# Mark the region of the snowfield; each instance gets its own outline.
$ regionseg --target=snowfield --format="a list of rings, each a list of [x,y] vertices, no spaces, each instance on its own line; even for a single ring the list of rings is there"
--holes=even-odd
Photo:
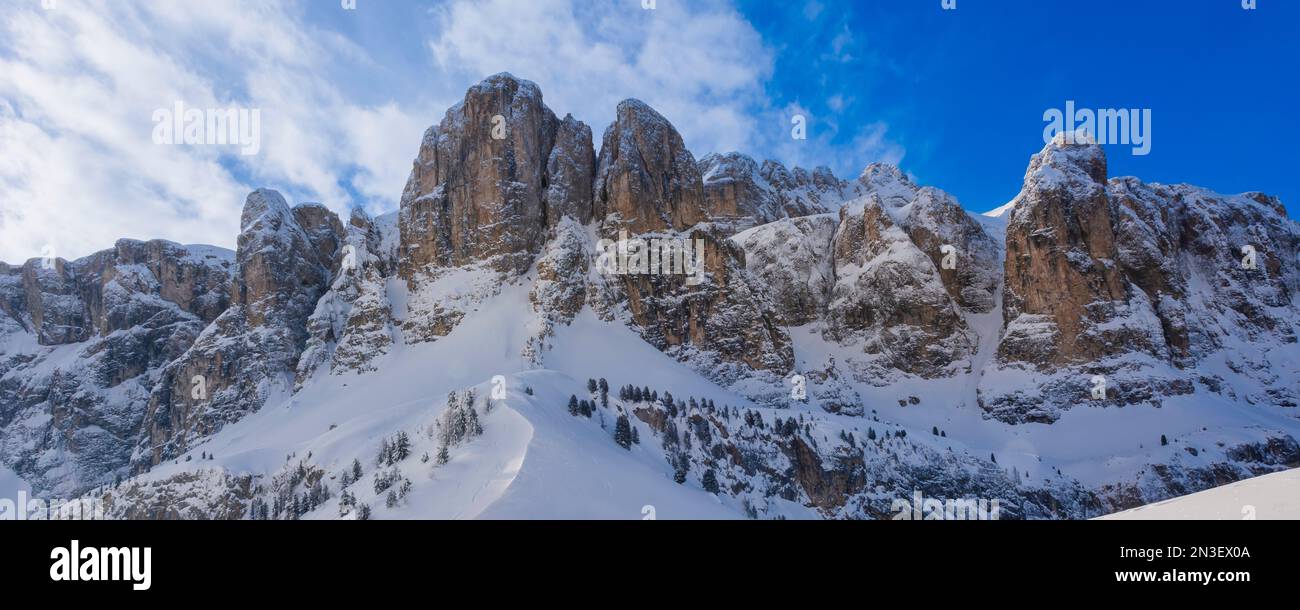
[[[631,383],[765,413],[765,417],[807,416],[827,439],[843,430],[865,435],[865,426],[906,430],[912,443],[938,452],[995,457],[998,465],[1029,483],[1056,484],[1071,478],[1090,486],[1138,480],[1148,466],[1175,460],[1210,462],[1217,453],[1213,442],[1234,438],[1243,442],[1263,440],[1268,429],[1300,435],[1300,422],[1280,411],[1194,396],[1172,400],[1162,409],[1072,408],[1055,424],[1010,425],[984,418],[975,402],[973,376],[928,381],[910,378],[882,387],[847,381],[868,408],[867,417],[828,414],[814,402],[789,409],[767,409],[723,389],[687,366],[656,350],[623,324],[599,320],[588,307],[549,341],[542,368],[532,368],[520,352],[530,334],[527,286],[509,285],[481,303],[447,337],[410,347],[399,342],[375,363],[376,373],[331,375],[322,370],[293,397],[281,397],[192,448],[186,457],[161,464],[132,482],[161,484],[187,472],[214,468],[232,476],[261,475],[267,479],[304,461],[323,470],[334,497],[302,518],[340,519],[338,475],[356,460],[363,464],[364,478],[346,488],[379,519],[740,519],[746,514],[737,497],[705,493],[697,470],[680,486],[653,430],[635,417],[630,418],[642,442],[626,451],[613,442],[614,418],[623,404],[611,395],[611,407],[590,418],[570,416],[565,405],[572,394],[588,400],[586,379],[606,378],[613,389]],[[437,465],[436,423],[447,409],[448,394],[470,388],[479,399],[483,434],[451,448],[447,464]],[[393,508],[372,488],[376,459],[380,443],[401,430],[411,435],[411,457],[392,467],[412,483],[410,492]],[[810,326],[791,329],[800,370],[816,370],[831,358],[850,365],[862,354],[826,341]],[[1295,491],[1297,472],[1276,474],[1279,501],[1256,500],[1260,518],[1300,517]],[[777,499],[767,518],[818,518],[814,509]],[[1164,503],[1123,514],[1171,518],[1204,513],[1166,509]],[[497,376],[504,377],[505,399],[490,400]],[[994,342],[982,336],[976,363],[988,357]],[[995,332],[995,325],[973,320],[977,333]],[[896,406],[897,396],[918,396],[916,405]],[[932,427],[944,430],[944,437],[930,435]],[[1159,444],[1161,434],[1169,435],[1169,446]]]
[[[502,72],[474,87],[425,136],[397,211],[375,218],[355,208],[345,221],[319,203],[290,204],[278,191],[259,188],[244,201],[237,251],[128,240],[75,262],[0,264],[0,463],[0,494],[28,485],[43,495],[103,499],[111,519],[889,519],[899,499],[1000,501],[1002,519],[1086,519],[1300,466],[1300,254],[1300,229],[1276,197],[1254,192],[1232,195],[1107,175],[1104,150],[1058,137],[1031,158],[1020,195],[988,214],[972,214],[947,192],[918,184],[894,165],[873,163],[854,181],[728,153],[697,161],[667,118],[637,99],[623,101],[597,152],[588,126],[545,108],[538,85]],[[601,273],[599,239],[628,229],[642,238],[692,239],[710,257],[702,284],[660,273],[610,276]],[[1281,478],[1282,498],[1264,492],[1252,505],[1260,518],[1300,517]],[[492,142],[480,117],[500,105],[511,118],[509,146]]]
[[[1100,519],[1110,520],[1300,520],[1300,469],[1294,469],[1242,481],[1181,497],[1106,516]]]
[[[21,478],[9,469],[0,464],[0,499],[5,499],[16,500],[20,491],[30,493],[31,489]]]
[[[685,394],[745,404],[651,347],[629,330],[602,322],[586,311],[557,337],[547,364],[555,369],[529,370],[519,351],[527,336],[526,296],[517,285],[484,303],[449,335],[433,343],[397,347],[378,364],[379,373],[332,375],[321,373],[292,398],[282,398],[222,430],[178,460],[162,464],[134,481],[163,482],[198,467],[218,469],[235,476],[272,474],[305,458],[333,476],[358,459],[364,466],[365,477],[348,488],[381,519],[639,519],[648,518],[737,519],[744,514],[696,485],[677,485],[660,451],[648,449],[646,443],[658,443],[649,428],[633,417],[643,444],[626,451],[613,442],[614,418],[610,411],[589,419],[569,416],[566,405],[571,394],[587,399],[586,379],[606,376],[612,384],[635,380],[637,384],[677,388]],[[437,443],[428,433],[445,409],[449,392],[472,388],[479,398],[491,397],[495,375],[505,377],[505,400],[492,400],[492,409],[482,417],[483,435],[451,449],[450,462],[436,466]],[[412,457],[396,466],[413,487],[400,505],[387,508],[384,495],[370,490],[379,444],[400,430],[412,436]],[[330,483],[336,497],[304,518],[339,519],[337,482]]]

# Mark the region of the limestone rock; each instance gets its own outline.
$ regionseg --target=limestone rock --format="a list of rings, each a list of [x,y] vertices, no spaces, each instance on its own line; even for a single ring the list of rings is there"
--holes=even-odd
[[[684,230],[708,218],[701,174],[693,156],[686,148],[680,135],[667,119],[641,101],[629,99],[619,103],[614,123],[605,131],[595,183],[595,216],[605,222],[607,236],[625,228],[632,235],[668,229]]]
[[[345,238],[340,220],[318,204],[290,208],[278,192],[262,189],[250,194],[245,204],[238,244],[232,306],[207,327],[185,354],[167,365],[151,394],[146,414],[147,433],[139,440],[133,462],[138,471],[185,451],[190,444],[259,409],[273,392],[290,392],[299,357],[308,340],[308,320],[329,286],[336,257]]]
[[[500,73],[469,89],[463,101],[451,108],[438,126],[430,128],[426,133],[401,200],[400,225],[402,278],[413,284],[428,267],[454,267],[490,259],[495,269],[520,273],[528,268],[545,235],[545,208],[548,168],[560,123],[543,102],[541,91],[535,84]],[[557,172],[579,172],[577,167],[565,167],[566,159],[557,159]],[[571,124],[568,145],[581,138],[580,129]],[[571,201],[581,193],[556,194],[558,199]]]

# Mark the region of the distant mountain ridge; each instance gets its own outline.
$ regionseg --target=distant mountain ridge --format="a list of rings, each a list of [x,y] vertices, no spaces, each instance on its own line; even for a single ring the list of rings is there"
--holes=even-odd
[[[597,151],[591,127],[547,109],[537,85],[500,73],[475,86],[424,135],[397,213],[373,218],[358,209],[345,220],[318,203],[292,206],[273,190],[257,190],[245,201],[237,250],[127,240],[82,260],[0,265],[0,460],[42,494],[111,497],[118,517],[199,516],[241,518],[330,484],[354,458],[370,463],[377,433],[432,433],[464,400],[442,400],[451,391],[478,388],[470,406],[489,429],[513,431],[491,442],[510,449],[462,475],[513,481],[486,514],[535,501],[549,516],[598,516],[530,495],[528,457],[569,434],[545,409],[565,410],[568,393],[592,402],[605,434],[623,417],[641,437],[629,467],[648,477],[682,478],[662,493],[716,493],[735,516],[889,518],[890,497],[1001,497],[1011,518],[1092,517],[1300,464],[1299,228],[1276,199],[1256,192],[1233,196],[1108,176],[1101,147],[1057,139],[1033,156],[1018,197],[986,215],[968,214],[950,194],[917,184],[893,165],[872,164],[854,181],[729,152],[695,159],[670,121],[639,100],[622,102]],[[598,242],[621,233],[702,242],[707,280],[696,286],[675,275],[606,275],[596,268]],[[599,398],[580,383],[633,353],[640,368],[610,373],[664,376],[655,396]],[[316,517],[345,512],[338,495],[312,501]],[[387,505],[374,493],[376,515],[443,515]],[[294,455],[309,475],[293,476],[266,456]],[[558,457],[547,475],[583,477],[584,470]],[[426,396],[439,416],[418,418],[415,396]],[[576,449],[606,451],[576,431]],[[514,399],[484,398],[504,382]],[[645,384],[634,378],[609,378],[614,387]],[[604,341],[622,350],[599,358]]]

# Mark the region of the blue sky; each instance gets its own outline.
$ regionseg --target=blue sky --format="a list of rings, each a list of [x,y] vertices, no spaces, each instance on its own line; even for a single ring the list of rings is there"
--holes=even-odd
[[[1162,182],[1189,182],[1225,193],[1259,190],[1281,196],[1294,214],[1300,201],[1296,180],[1295,64],[1300,57],[1300,4],[1281,0],[1261,0],[1255,11],[1242,10],[1240,0],[1092,0],[1088,1],[958,0],[956,10],[944,11],[939,0],[657,0],[650,11],[638,0],[357,0],[355,11],[334,0],[215,0],[204,2],[58,0],[57,10],[42,11],[37,0],[0,0],[0,260],[19,261],[49,249],[68,259],[110,246],[117,236],[233,246],[244,196],[255,187],[279,188],[292,202],[319,201],[341,212],[356,204],[378,214],[395,208],[422,133],[477,80],[503,70],[539,83],[552,110],[589,122],[598,140],[620,99],[637,96],[675,123],[696,155],[734,150],[803,166],[826,165],[851,179],[870,161],[896,162],[920,182],[950,191],[970,210],[985,211],[1014,198],[1030,156],[1043,146],[1043,112],[1073,99],[1082,108],[1140,108],[1152,111],[1152,149],[1148,156],[1133,156],[1126,146],[1107,146],[1111,173]],[[230,146],[159,146],[151,140],[154,113],[179,101],[191,108],[254,108],[261,112],[261,152],[244,157]],[[789,137],[794,114],[808,118],[808,140]]]
[[[1107,146],[1111,175],[1134,175],[1148,181],[1193,183],[1224,192],[1259,190],[1282,196],[1292,214],[1300,207],[1300,185],[1297,179],[1297,67],[1300,63],[1300,2],[1260,1],[1255,11],[1243,11],[1238,0],[1130,1],[959,0],[956,11],[939,11],[938,1],[834,2],[827,0],[810,32],[803,4],[745,0],[740,7],[765,38],[777,45],[776,68],[767,89],[778,104],[796,99],[819,113],[834,113],[825,102],[837,94],[854,100],[838,113],[840,124],[887,122],[890,134],[907,152],[902,165],[921,180],[957,195],[969,209],[986,210],[1014,198],[1030,154],[1042,147],[1042,112],[1071,100],[1090,108],[1151,108],[1154,145],[1148,156],[1133,156],[1125,146]],[[829,50],[846,33],[852,39],[839,54]],[[845,133],[835,143],[849,144]]]

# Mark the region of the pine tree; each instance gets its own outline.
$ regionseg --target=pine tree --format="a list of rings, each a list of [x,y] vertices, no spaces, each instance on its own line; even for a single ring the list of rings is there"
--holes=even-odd
[[[378,451],[376,463],[377,466],[391,465],[391,450],[387,438],[381,440],[381,444]]]
[[[361,479],[363,475],[363,472],[361,464],[358,459],[354,459],[352,466],[352,474],[351,481],[357,481]]]
[[[1160,438],[1161,447],[1162,446],[1166,446],[1168,445],[1168,441],[1166,436],[1163,433]]]
[[[629,450],[632,443],[632,433],[629,421],[626,415],[620,415],[616,421],[614,439],[617,444],[627,450]]]
[[[702,479],[702,483],[703,489],[707,492],[715,494],[719,493],[719,485],[715,473],[713,469],[707,470]]]
[[[595,394],[598,390],[598,386],[597,382],[593,379],[589,379],[587,383],[587,389],[590,394]]]
[[[364,521],[369,520],[371,516],[371,509],[369,505],[364,503],[360,504],[357,510],[357,520]]]
[[[579,402],[576,395],[571,395],[568,405],[568,410],[570,415],[576,416],[580,413]]]
[[[449,451],[447,446],[443,445],[439,450],[436,460],[437,465],[443,465],[449,462]]]
[[[932,427],[932,434],[933,436],[937,436],[939,435],[939,431],[936,425],[935,427]]]
[[[393,451],[395,455],[395,461],[403,461],[409,457],[411,445],[409,437],[405,431],[400,431],[397,437]]]
[[[634,426],[631,431],[631,439],[633,444],[639,445],[640,443],[639,433]]]
[[[483,434],[483,429],[476,412],[472,404],[466,408],[467,424],[467,437],[480,436]]]

